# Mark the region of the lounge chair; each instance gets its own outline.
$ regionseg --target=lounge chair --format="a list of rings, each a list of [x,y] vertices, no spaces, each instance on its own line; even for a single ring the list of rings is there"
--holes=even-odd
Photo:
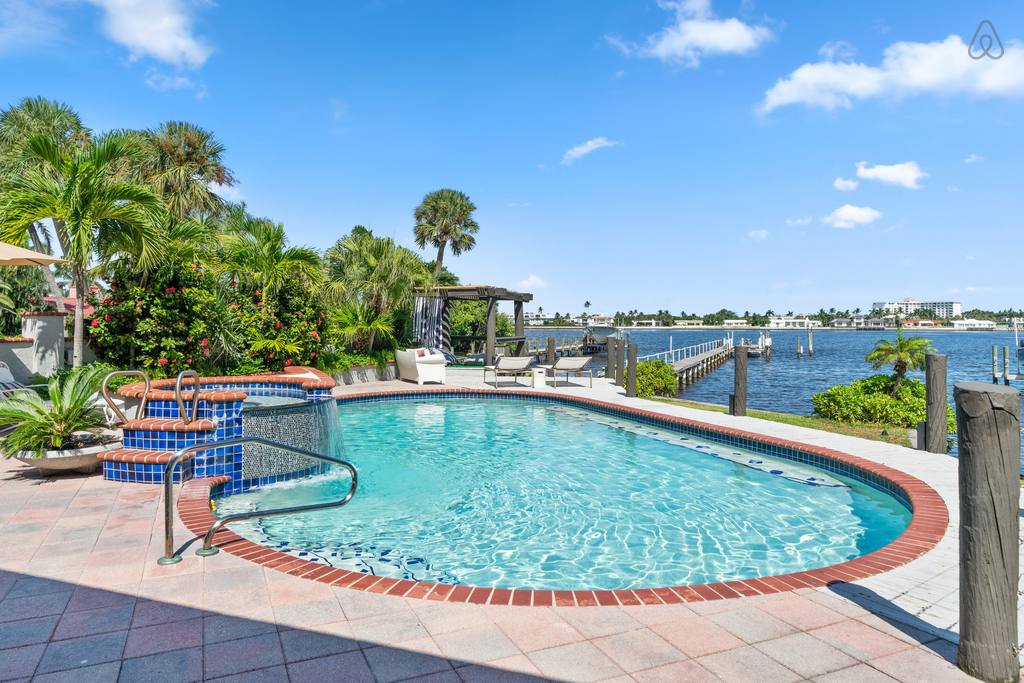
[[[416,348],[403,351],[396,351],[395,355],[400,379],[408,381],[414,381],[421,385],[425,382],[438,382],[444,385],[445,379],[445,368],[447,361],[444,355],[437,353],[432,353],[426,348]]]
[[[498,358],[494,365],[484,365],[484,383],[487,384],[487,376],[488,372],[494,373],[494,385],[497,389],[499,376],[513,376],[515,382],[518,386],[517,376],[531,374],[530,366],[533,361],[533,357],[513,357],[503,356]]]
[[[589,376],[591,389],[593,386],[593,373],[592,369],[586,367],[590,360],[589,357],[576,356],[578,357],[561,357],[556,359],[553,365],[546,365],[538,366],[543,368],[552,376],[553,386],[557,387],[557,374],[563,371],[566,375],[566,382],[569,383],[569,374],[571,373],[577,376],[585,373]]]

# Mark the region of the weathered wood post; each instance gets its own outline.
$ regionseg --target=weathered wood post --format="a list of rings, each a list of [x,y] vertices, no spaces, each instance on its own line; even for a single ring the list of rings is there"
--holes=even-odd
[[[959,451],[960,562],[959,579],[960,635],[957,664],[965,672],[984,681],[1018,681],[1019,669],[1016,648],[1018,643],[1017,606],[1019,519],[1018,515],[1020,459],[1020,396],[1016,389],[977,382],[964,382],[954,385]]]
[[[547,364],[554,364],[556,359],[555,346],[555,339],[552,335],[547,338],[547,347],[546,351],[547,359]]]
[[[617,357],[617,353],[615,347],[617,340],[612,337],[608,337],[607,342],[607,365],[605,373],[606,378],[610,379],[614,384],[615,372],[615,361]]]
[[[1003,346],[1003,384],[1006,386],[1010,386],[1010,354],[1008,346]]]
[[[493,365],[495,362],[496,340],[496,330],[497,300],[492,297],[487,299],[487,310],[485,340],[485,365]]]
[[[625,355],[627,339],[622,339],[617,342],[616,347],[617,356],[616,361],[616,379],[615,384],[621,387],[625,385]]]
[[[999,380],[998,367],[998,350],[996,345],[992,345],[992,383],[997,384]]]
[[[525,337],[525,323],[524,302],[521,300],[514,300],[514,333],[517,338],[515,350],[515,356],[520,357],[528,354],[527,341]]]
[[[748,353],[746,346],[739,346],[734,349],[734,392],[730,397],[730,414],[738,416],[746,416]]]
[[[939,354],[927,354],[925,358],[926,393],[926,408],[925,435],[923,443],[919,440],[918,447],[932,453],[946,453],[948,440],[947,409],[947,356]]]
[[[807,330],[807,342],[808,356],[813,358],[814,352],[813,339],[813,335],[812,328],[808,327]]]
[[[803,349],[802,345],[801,340],[798,335],[796,342],[797,357],[802,357],[803,353]]]
[[[628,366],[626,382],[626,397],[635,397],[637,394],[637,343],[628,343]]]

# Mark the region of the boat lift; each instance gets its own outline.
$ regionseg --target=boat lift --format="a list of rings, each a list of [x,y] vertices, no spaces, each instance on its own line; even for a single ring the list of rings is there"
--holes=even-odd
[[[1024,363],[1024,341],[1021,337],[1020,320],[1014,319],[1013,323],[1014,335],[1014,346],[1016,358],[1016,371],[1011,373],[1010,358],[1010,349],[1007,345],[1003,347],[1003,353],[1002,372],[1000,373],[998,368],[999,352],[998,346],[992,345],[992,383],[997,385],[1001,379],[1003,384],[1009,386],[1011,381],[1024,381],[1024,372],[1021,367]]]

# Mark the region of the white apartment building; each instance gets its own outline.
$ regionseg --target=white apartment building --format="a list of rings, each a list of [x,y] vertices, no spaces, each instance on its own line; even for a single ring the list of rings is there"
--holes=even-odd
[[[938,318],[954,318],[962,315],[962,303],[957,301],[941,301],[925,302],[912,298],[906,298],[901,301],[875,302],[872,306],[873,310],[883,310],[887,313],[909,316],[921,309],[932,309]]]
[[[808,318],[809,317],[783,316],[773,316],[769,318],[768,328],[773,329],[797,329],[818,328],[822,327],[821,321]]]
[[[727,319],[723,321],[723,327],[728,328],[744,328],[749,326],[748,320],[744,319]]]

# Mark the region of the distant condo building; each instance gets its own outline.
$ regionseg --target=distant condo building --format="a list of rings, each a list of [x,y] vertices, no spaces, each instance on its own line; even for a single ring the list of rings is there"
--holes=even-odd
[[[962,315],[962,302],[951,301],[923,302],[913,298],[906,298],[898,302],[875,302],[872,306],[872,310],[882,310],[888,313],[909,316],[922,309],[929,309],[935,312],[936,316],[941,319],[955,318]]]
[[[724,319],[723,322],[723,327],[728,328],[744,328],[749,326],[747,319]]]

